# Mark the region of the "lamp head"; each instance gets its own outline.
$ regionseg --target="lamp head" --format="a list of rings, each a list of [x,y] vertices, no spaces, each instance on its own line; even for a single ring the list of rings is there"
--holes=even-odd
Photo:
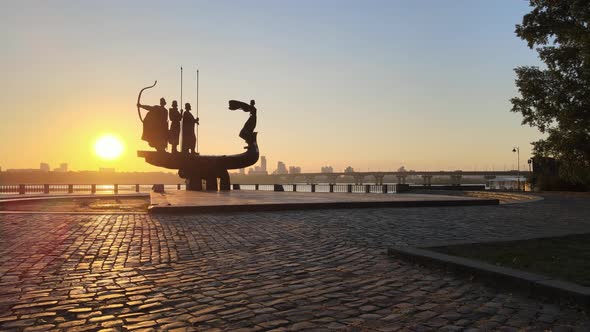
[[[512,152],[516,152],[516,148],[513,148]]]

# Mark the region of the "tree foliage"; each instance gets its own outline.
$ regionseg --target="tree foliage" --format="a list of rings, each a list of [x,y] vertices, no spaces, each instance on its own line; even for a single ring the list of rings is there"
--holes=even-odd
[[[511,99],[513,112],[522,113],[523,123],[539,129],[547,137],[532,143],[535,156],[553,157],[559,160],[561,164],[560,172],[569,180],[576,183],[590,183],[590,0],[530,0],[531,12],[525,15],[521,24],[516,25],[516,35],[528,43],[528,47],[537,51],[540,58],[545,65],[541,67],[531,66],[523,66],[515,69],[517,76],[516,83],[520,96]]]

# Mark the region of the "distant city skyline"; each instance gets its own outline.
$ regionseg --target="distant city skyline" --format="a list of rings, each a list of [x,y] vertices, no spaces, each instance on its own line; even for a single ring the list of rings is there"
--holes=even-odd
[[[70,170],[113,168],[123,171],[159,171],[136,156],[136,151],[151,149],[140,139],[141,127],[135,106],[138,90],[158,79],[158,86],[144,93],[141,103],[154,105],[163,96],[170,101],[180,99],[180,65],[184,66],[184,102],[195,102],[195,71],[200,68],[200,106],[199,149],[202,154],[233,154],[242,150],[242,141],[237,135],[247,115],[226,110],[228,99],[257,100],[260,153],[271,157],[269,165],[282,161],[310,172],[328,164],[340,171],[350,165],[357,170],[393,170],[401,165],[419,170],[502,169],[516,168],[516,158],[511,151],[514,146],[520,146],[520,168],[526,167],[531,142],[542,137],[536,129],[520,126],[521,116],[510,112],[509,99],[516,95],[513,67],[539,64],[536,54],[514,35],[514,27],[530,9],[526,1],[388,1],[258,1],[254,3],[182,1],[144,1],[138,9],[135,3],[58,1],[45,2],[2,2],[0,13],[0,32],[3,42],[0,67],[5,79],[0,82],[0,109],[3,115],[0,149],[2,169],[31,167],[41,160],[54,166],[67,159]],[[125,149],[120,159],[102,160],[92,148],[99,137],[109,133],[121,139]],[[242,14],[248,21],[229,19],[228,12]]]
[[[303,170],[300,166],[294,165],[290,165],[282,161],[277,161],[277,167],[273,170],[268,169],[268,160],[266,156],[261,156],[259,161],[254,166],[237,170],[233,173],[246,174],[287,174],[310,173],[344,173],[355,172],[378,171],[406,171],[406,167],[402,165],[384,169],[363,169],[354,167],[349,165],[341,169],[335,168],[331,166],[321,166],[316,169],[307,169]],[[48,172],[66,172],[70,171],[75,172],[86,172],[90,171],[107,172],[117,172],[116,168],[110,167],[100,167],[96,169],[84,169],[74,170],[69,168],[68,163],[60,163],[59,167],[52,170],[49,163],[41,162],[39,168],[4,168],[0,165],[0,171],[7,172],[29,172],[33,171]],[[474,168],[462,169],[461,170],[469,171],[473,170],[484,171],[492,170],[496,171],[515,170],[518,168],[513,163],[512,167],[506,167],[506,165],[502,168],[486,168],[478,169]],[[528,159],[521,163],[521,170],[528,170]],[[433,171],[452,171],[460,169],[436,169]],[[160,171],[169,172],[177,172],[174,170],[160,169]],[[413,168],[408,168],[407,171],[411,171],[416,170]],[[428,169],[419,169],[419,171],[428,171]],[[130,172],[127,170],[122,170],[122,172]],[[153,170],[149,170],[144,172],[153,172]],[[275,172],[280,168],[281,172]]]

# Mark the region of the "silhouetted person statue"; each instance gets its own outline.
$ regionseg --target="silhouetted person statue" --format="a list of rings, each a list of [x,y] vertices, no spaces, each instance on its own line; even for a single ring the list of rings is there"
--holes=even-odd
[[[185,103],[185,110],[182,116],[182,153],[195,153],[196,140],[195,131],[195,124],[199,125],[199,118],[195,118],[191,112],[191,107],[190,103]]]
[[[250,112],[250,116],[248,120],[247,120],[238,136],[245,140],[248,145],[251,145],[255,139],[255,135],[254,131],[256,126],[257,118],[257,110],[254,106],[256,101],[251,100],[249,104],[239,101],[233,100],[229,100],[229,109],[232,110],[242,109],[245,112]]]
[[[159,152],[165,152],[168,142],[168,112],[165,107],[166,103],[165,98],[160,98],[160,105],[151,106],[138,104],[137,107],[142,108],[148,111],[143,121],[143,128],[142,139],[148,142],[149,146],[154,147]]]
[[[177,148],[179,143],[180,129],[180,124],[182,117],[183,112],[178,110],[177,103],[176,99],[172,103],[172,108],[169,109],[169,118],[171,123],[170,127],[168,140],[172,147],[172,152],[174,153],[178,152]]]

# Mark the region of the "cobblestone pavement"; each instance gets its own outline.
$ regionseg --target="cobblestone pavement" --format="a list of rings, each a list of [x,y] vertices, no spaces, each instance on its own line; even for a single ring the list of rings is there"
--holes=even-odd
[[[0,214],[0,330],[40,330],[253,330],[416,331],[543,331],[551,328],[555,331],[589,331],[589,317],[577,308],[546,303],[495,289],[433,269],[412,264],[386,256],[385,248],[391,245],[413,245],[542,236],[575,232],[590,231],[590,196],[571,197],[549,196],[545,201],[514,205],[457,208],[332,210],[168,216],[121,214],[99,215],[54,215]]]

